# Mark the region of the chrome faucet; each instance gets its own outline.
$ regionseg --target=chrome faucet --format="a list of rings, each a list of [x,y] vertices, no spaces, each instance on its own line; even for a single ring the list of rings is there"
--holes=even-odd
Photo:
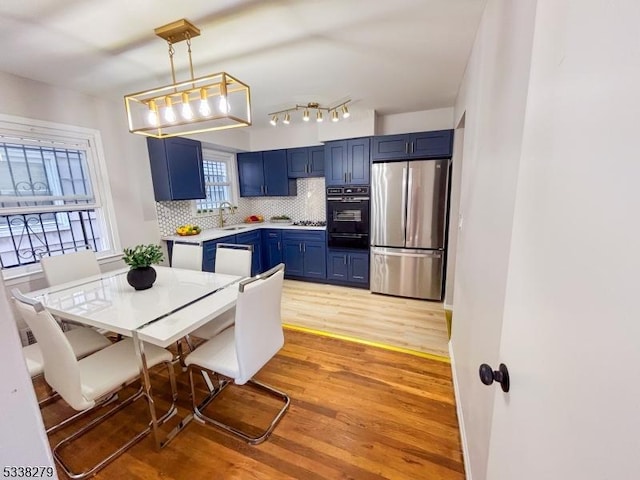
[[[220,204],[219,209],[220,228],[224,227],[225,220],[223,214],[223,210],[225,205],[226,205],[230,208],[230,212],[232,215],[235,211],[236,207],[233,206],[230,202],[226,201],[225,201]]]

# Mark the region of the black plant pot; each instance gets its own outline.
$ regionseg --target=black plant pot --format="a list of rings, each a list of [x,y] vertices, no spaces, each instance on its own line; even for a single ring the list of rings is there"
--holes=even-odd
[[[130,285],[136,290],[143,290],[151,288],[156,279],[157,274],[153,267],[149,266],[149,267],[134,268],[129,271],[127,275],[127,280]]]

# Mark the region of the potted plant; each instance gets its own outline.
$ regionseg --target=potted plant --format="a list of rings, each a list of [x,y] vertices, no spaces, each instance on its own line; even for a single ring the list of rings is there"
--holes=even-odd
[[[129,284],[137,290],[144,290],[150,288],[156,280],[156,272],[151,265],[160,263],[163,259],[163,254],[160,245],[148,244],[150,245],[138,245],[133,248],[125,248],[123,258],[124,262],[131,268],[127,275],[127,280]]]

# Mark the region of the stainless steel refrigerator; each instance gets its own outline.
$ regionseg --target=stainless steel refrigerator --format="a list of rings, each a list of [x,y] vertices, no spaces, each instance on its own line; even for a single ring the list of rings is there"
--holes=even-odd
[[[372,292],[431,300],[442,300],[447,214],[449,175],[449,159],[375,163],[372,166],[371,202],[371,277],[370,288]]]

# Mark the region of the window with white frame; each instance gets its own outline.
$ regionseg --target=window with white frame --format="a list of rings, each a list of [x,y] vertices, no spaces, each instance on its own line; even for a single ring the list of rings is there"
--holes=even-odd
[[[59,255],[89,248],[98,253],[111,252],[114,241],[109,225],[112,219],[103,201],[105,187],[101,182],[103,167],[98,160],[102,157],[98,131],[2,115],[0,119],[0,266],[4,272],[10,270],[18,274],[34,270],[43,255]]]
[[[228,202],[235,206],[237,202],[237,196],[234,179],[235,171],[234,155],[230,153],[218,151],[207,148],[203,148],[203,164],[205,184],[206,199],[195,200],[194,207],[197,214],[205,214],[217,211],[222,202]]]

